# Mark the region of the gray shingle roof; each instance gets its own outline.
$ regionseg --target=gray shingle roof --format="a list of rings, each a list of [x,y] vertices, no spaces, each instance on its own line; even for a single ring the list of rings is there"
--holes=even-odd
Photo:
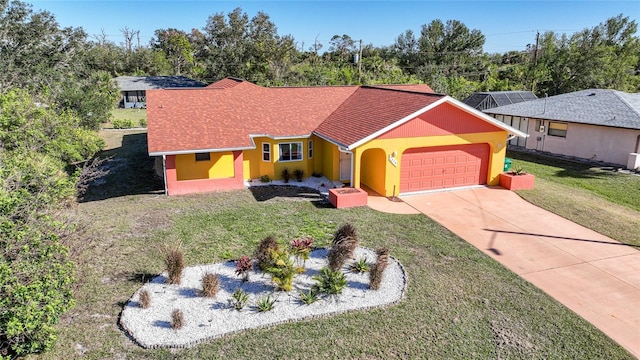
[[[627,93],[615,90],[597,89],[590,89],[509,105],[484,110],[485,113],[517,116],[588,124],[623,128],[640,129],[640,93]]]
[[[115,77],[119,89],[122,91],[130,91],[154,89],[181,88],[197,88],[206,86],[206,84],[196,80],[183,76],[148,76],[144,77],[126,76]]]
[[[474,108],[481,110],[485,109],[528,101],[537,99],[536,95],[530,91],[496,91],[492,92],[477,92],[472,94],[463,101],[466,104]]]

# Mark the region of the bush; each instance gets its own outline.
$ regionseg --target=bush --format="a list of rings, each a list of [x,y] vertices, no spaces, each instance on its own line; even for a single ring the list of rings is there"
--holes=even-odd
[[[114,129],[126,129],[133,128],[134,124],[133,120],[129,119],[115,119],[111,121],[111,125],[112,125]]]
[[[298,182],[302,182],[304,178],[304,171],[300,169],[296,169],[295,171],[294,169],[294,175],[296,179]]]
[[[165,264],[168,274],[168,284],[180,284],[181,280],[182,272],[185,266],[184,255],[181,249],[181,244],[177,244],[173,246],[167,244],[165,247]]]
[[[254,253],[254,257],[257,263],[259,268],[262,270],[269,266],[272,251],[276,251],[280,248],[274,236],[268,236],[261,241]]]
[[[344,275],[341,271],[334,271],[329,268],[325,267],[320,270],[319,274],[312,278],[317,282],[312,288],[316,291],[323,294],[334,295],[341,294],[345,287],[347,283],[346,279]]]
[[[313,239],[309,237],[304,236],[299,238],[295,239],[290,242],[290,248],[293,255],[297,258],[302,260],[303,264],[309,259],[309,256],[312,249]]]
[[[139,296],[139,306],[145,309],[149,308],[151,304],[151,300],[149,291],[147,290],[142,290]]]
[[[263,183],[267,183],[272,181],[271,180],[269,176],[270,175],[264,175],[260,177],[260,181]]]
[[[389,254],[389,248],[381,248],[377,250],[377,258],[376,263],[372,267],[370,271],[370,288],[374,290],[378,290],[382,281],[383,273],[386,268],[388,264]]]
[[[178,309],[174,309],[172,312],[171,326],[174,330],[181,329],[185,324],[184,315],[182,311]]]
[[[271,252],[269,265],[263,270],[271,276],[272,280],[276,285],[276,290],[281,291],[290,291],[292,288],[293,279],[295,274],[304,272],[304,268],[295,266],[294,262],[290,257],[290,253],[285,249],[280,250],[272,250]]]
[[[242,256],[236,263],[236,268],[235,272],[238,276],[242,275],[242,281],[245,282],[249,280],[249,272],[253,267],[253,262],[251,258],[247,256]]]
[[[143,118],[139,119],[139,126],[145,128],[143,127],[147,127],[147,119]]]
[[[284,168],[281,173],[282,181],[283,179],[284,183],[288,183],[291,175],[288,169],[289,168]]]
[[[202,281],[202,286],[201,295],[205,297],[209,297],[211,298],[215,297],[219,289],[220,283],[219,278],[217,274],[208,273],[203,276]]]

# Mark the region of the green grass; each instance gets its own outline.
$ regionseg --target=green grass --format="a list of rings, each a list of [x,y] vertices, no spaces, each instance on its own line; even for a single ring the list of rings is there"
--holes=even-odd
[[[512,151],[507,155],[513,159],[513,167],[522,166],[524,170],[536,176],[535,190],[518,191],[519,195],[530,202],[623,243],[640,246],[640,186],[640,176],[620,173],[610,170],[594,167],[590,165],[532,154],[515,152]]]
[[[563,359],[572,358],[633,359],[630,354],[584,320],[536,288],[424,215],[387,215],[367,208],[338,210],[307,194],[268,197],[261,202],[248,190],[189,196],[170,197],[127,188],[116,175],[136,171],[147,162],[140,156],[130,156],[125,165],[102,186],[104,192],[115,191],[120,195],[82,203],[68,211],[79,223],[80,232],[69,241],[78,269],[77,306],[62,318],[58,341],[52,352],[39,356],[46,359],[75,358],[100,359],[109,358],[162,359],[166,358],[201,359],[239,359],[409,358],[458,359],[481,358],[523,359],[528,358]],[[404,266],[408,275],[408,289],[405,300],[391,307],[360,311],[245,331],[181,350],[158,349],[145,350],[133,343],[117,325],[123,305],[142,283],[163,270],[162,244],[182,240],[187,265],[221,262],[227,255],[235,258],[251,253],[262,238],[273,233],[281,242],[311,233],[319,245],[327,244],[333,232],[346,221],[356,226],[363,246],[374,248],[386,246]],[[117,156],[138,152],[139,143],[130,141],[110,150]],[[134,188],[145,182],[140,180],[127,185]]]
[[[147,119],[146,109],[124,109],[116,108],[111,111],[112,117],[111,123],[103,124],[103,128],[113,128],[112,122],[116,121],[123,120],[132,122],[134,126],[132,127],[146,127],[146,123]],[[141,120],[143,122],[142,126],[141,125]]]

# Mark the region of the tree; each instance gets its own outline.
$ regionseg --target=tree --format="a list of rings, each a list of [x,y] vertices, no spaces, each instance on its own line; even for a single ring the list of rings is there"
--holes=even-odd
[[[175,75],[180,75],[183,73],[188,73],[194,64],[194,50],[186,32],[172,28],[167,29],[160,29],[155,31],[155,36],[152,40],[151,44],[153,48],[162,52],[167,60],[169,61],[173,69],[172,73]]]

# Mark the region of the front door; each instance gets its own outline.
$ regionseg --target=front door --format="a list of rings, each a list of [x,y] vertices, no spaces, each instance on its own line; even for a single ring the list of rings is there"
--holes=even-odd
[[[340,170],[340,181],[350,181],[351,179],[351,170],[352,154],[343,152],[340,152],[339,164]]]

